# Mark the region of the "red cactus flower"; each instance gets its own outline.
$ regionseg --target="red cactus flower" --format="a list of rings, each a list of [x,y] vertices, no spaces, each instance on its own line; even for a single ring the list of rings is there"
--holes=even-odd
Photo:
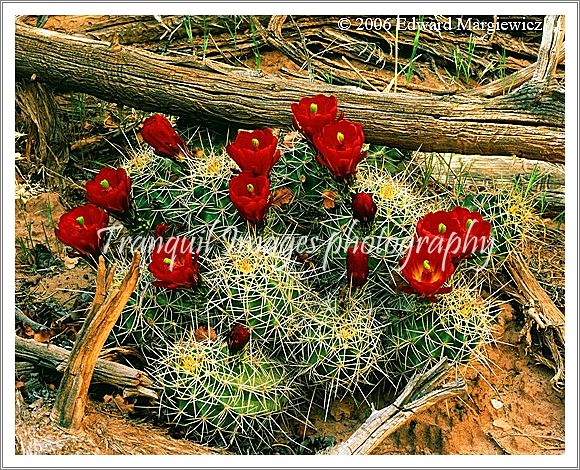
[[[351,285],[355,288],[363,286],[367,281],[369,270],[369,257],[364,242],[360,242],[353,246],[348,248],[346,256],[347,276],[350,281]]]
[[[325,125],[335,122],[338,111],[336,97],[320,94],[310,97],[303,98],[297,103],[292,103],[291,107],[293,115],[293,123],[295,128],[301,131],[304,136],[311,141],[316,134],[318,134]]]
[[[246,327],[239,323],[237,323],[234,327],[229,333],[227,337],[227,343],[230,353],[236,353],[242,350],[246,345],[249,341],[250,337],[250,332]]]
[[[461,239],[461,245],[459,254],[459,258],[467,257],[472,254],[484,251],[489,246],[491,234],[491,224],[483,219],[482,215],[478,211],[471,212],[467,209],[461,206],[457,206],[450,212],[457,218],[460,229]]]
[[[352,205],[353,217],[363,223],[368,223],[373,221],[375,217],[377,211],[377,207],[373,200],[373,197],[371,193],[357,193],[353,198]]]
[[[265,219],[271,200],[271,196],[269,180],[266,176],[255,176],[248,172],[243,172],[229,180],[229,195],[232,202],[242,217],[249,222],[257,224]]]
[[[434,295],[444,293],[450,290],[446,288],[442,288],[443,284],[451,277],[454,272],[454,266],[452,262],[452,257],[442,249],[440,243],[442,237],[435,237],[430,239],[422,239],[408,249],[406,254],[401,261],[402,268],[401,273],[408,282],[413,291],[423,297],[432,299]]]
[[[120,214],[125,212],[129,206],[130,198],[131,181],[125,170],[121,168],[116,169],[107,167],[103,167],[93,180],[87,181],[85,185],[86,191],[86,198],[89,202],[110,212],[116,214]]]
[[[107,226],[109,221],[109,215],[103,210],[92,204],[87,204],[72,209],[61,216],[57,227],[55,233],[58,239],[64,244],[73,248],[83,255],[94,255],[98,253],[101,247],[104,235],[104,230]]]
[[[178,135],[167,118],[160,114],[155,114],[146,119],[143,123],[140,133],[144,140],[153,147],[157,155],[178,160],[183,160],[187,151],[187,147],[182,137]]]
[[[157,280],[152,283],[158,287],[164,287],[168,289],[191,288],[198,284],[199,280],[199,264],[198,262],[199,252],[192,253],[192,248],[191,243],[186,237],[169,237],[167,241],[155,248],[152,254],[151,261],[148,267],[150,271]]]
[[[256,176],[268,176],[272,168],[279,159],[281,154],[280,150],[277,150],[278,139],[275,137],[270,129],[263,129],[250,132],[244,131],[239,132],[234,142],[233,142],[226,147],[227,153],[237,164],[243,172],[249,172]]]
[[[319,153],[316,159],[321,164],[331,170],[336,178],[344,178],[355,174],[358,163],[366,156],[366,152],[361,152],[365,137],[363,131],[361,124],[352,122],[347,120],[342,120],[329,124],[322,128],[321,132],[314,136],[314,143]]]
[[[472,212],[460,206],[456,206],[452,211],[440,211],[433,213],[426,214],[417,224],[417,236],[427,239],[437,237],[441,238],[444,243],[444,250],[452,256],[455,262],[474,253],[481,252],[489,245],[491,230],[491,224],[483,219],[480,213],[476,212]]]
[[[444,248],[441,248],[453,257],[457,257],[461,250],[462,232],[459,221],[455,213],[446,211],[436,211],[438,212],[429,213],[419,220],[416,226],[417,236],[423,239],[427,242],[431,239],[437,237],[441,239],[437,242]]]

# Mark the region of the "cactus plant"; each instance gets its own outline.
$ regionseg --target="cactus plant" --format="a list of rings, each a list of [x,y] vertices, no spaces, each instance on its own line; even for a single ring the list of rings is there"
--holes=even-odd
[[[492,321],[497,305],[491,298],[483,298],[477,288],[469,286],[463,277],[459,276],[451,293],[440,296],[439,301],[434,303],[420,299],[414,296],[398,296],[393,299],[391,323],[384,331],[385,350],[389,366],[395,373],[407,377],[415,373],[424,371],[438,362],[442,357],[446,357],[455,365],[463,364],[474,356],[483,358],[482,346],[493,341],[492,330]]]
[[[260,342],[262,347],[274,352],[280,348],[287,336],[292,334],[298,326],[296,320],[298,312],[314,308],[310,289],[305,285],[310,275],[309,271],[294,259],[292,250],[275,244],[284,241],[277,238],[268,238],[261,240],[248,235],[225,246],[220,254],[215,256],[209,261],[210,267],[205,277],[207,285],[213,286],[208,295],[207,322],[219,328],[223,324],[231,324],[239,322],[251,329],[253,339]]]
[[[341,397],[360,389],[362,385],[375,385],[385,378],[385,371],[382,365],[384,354],[381,342],[381,331],[386,327],[377,320],[374,310],[363,289],[352,295],[348,291],[326,299],[320,299],[318,309],[303,312],[297,335],[287,339],[289,352],[286,361],[296,367],[297,373],[309,386],[322,391],[322,406],[327,410],[332,398]]]
[[[159,413],[202,442],[230,447],[243,452],[258,450],[257,437],[266,444],[285,432],[283,420],[298,413],[299,397],[310,393],[312,402],[329,411],[331,401],[424,370],[445,356],[457,365],[480,353],[482,345],[490,341],[494,302],[479,295],[482,277],[472,273],[481,260],[465,260],[450,281],[454,289],[434,303],[399,293],[399,264],[415,235],[417,222],[427,213],[447,208],[458,202],[419,190],[411,164],[402,169],[392,163],[392,151],[373,146],[366,160],[348,168],[348,174],[331,164],[332,172],[316,161],[313,146],[295,132],[280,139],[283,152],[279,160],[277,149],[270,147],[272,162],[260,176],[263,182],[258,217],[251,217],[256,204],[253,184],[244,180],[232,203],[229,190],[232,178],[250,178],[248,171],[237,176],[238,168],[221,144],[210,135],[202,139],[198,132],[203,149],[192,151],[182,162],[155,156],[151,149],[132,149],[123,163],[132,180],[132,209],[106,254],[110,262],[117,262],[121,273],[128,264],[132,247],[119,242],[127,234],[149,237],[149,243],[140,248],[143,254],[139,282],[115,329],[113,341],[139,343],[148,362],[147,370],[160,387]],[[147,266],[156,238],[152,235],[158,223],[168,224],[171,235],[187,237],[200,252],[195,282],[156,287]],[[492,209],[496,195],[461,202],[489,216],[506,248],[519,236],[529,218],[515,196]],[[252,148],[245,149],[235,160],[251,169],[264,168],[254,152],[259,146],[252,141]],[[351,201],[357,193],[365,193],[354,213]],[[364,247],[363,255],[356,255],[353,246]],[[361,155],[357,146],[354,158],[358,161]],[[156,261],[165,269],[163,256]]]
[[[194,436],[201,442],[233,448],[242,451],[254,451],[258,442],[268,443],[274,440],[278,432],[283,431],[285,418],[293,416],[297,405],[297,390],[292,384],[292,379],[281,364],[263,357],[258,352],[246,350],[239,354],[231,355],[223,339],[196,341],[192,331],[180,337],[173,338],[165,344],[158,357],[153,362],[148,371],[155,382],[161,385],[159,413],[184,430],[187,436]]]

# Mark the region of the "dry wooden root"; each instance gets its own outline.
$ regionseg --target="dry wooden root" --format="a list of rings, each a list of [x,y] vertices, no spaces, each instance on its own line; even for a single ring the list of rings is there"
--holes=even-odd
[[[155,52],[224,61],[236,65],[241,65],[259,51],[272,48],[286,56],[295,65],[291,70],[280,66],[278,73],[298,78],[319,78],[323,80],[331,76],[334,83],[358,86],[372,90],[384,90],[393,77],[395,60],[403,71],[412,61],[414,74],[423,80],[426,74],[432,75],[432,58],[436,57],[440,63],[439,67],[456,68],[453,50],[463,51],[470,50],[470,65],[480,81],[501,62],[505,74],[529,67],[538,54],[538,45],[533,34],[528,37],[515,37],[506,32],[496,31],[492,34],[483,34],[480,30],[468,28],[452,32],[422,30],[419,41],[415,42],[415,31],[405,28],[394,34],[394,18],[390,19],[391,32],[380,29],[342,31],[336,27],[340,16],[210,16],[88,16],[66,17],[56,15],[48,17],[42,27],[67,33],[106,40],[118,33],[121,45],[133,44]],[[398,88],[440,94],[457,93],[463,85],[453,78],[440,75],[440,83],[426,85],[402,79],[398,80]],[[412,59],[394,51],[416,47],[416,56]],[[36,17],[23,17],[20,21],[31,26],[39,24]],[[528,17],[528,21],[540,21],[541,17]],[[504,57],[500,55],[499,50],[505,51]],[[450,18],[439,17],[440,22]],[[524,83],[520,80],[513,88]],[[424,17],[428,21],[436,18]],[[526,73],[526,80],[532,77]]]
[[[59,387],[51,418],[62,427],[74,431],[81,427],[88,398],[88,390],[100,352],[110,332],[132,293],[135,287],[139,273],[140,252],[134,252],[132,263],[119,288],[112,288],[115,266],[106,271],[103,257],[99,258],[96,290],[94,300],[89,310],[85,321],[72,350]]]
[[[157,399],[157,394],[149,377],[143,372],[125,365],[102,359],[98,359],[96,364],[91,383],[105,383],[121,388],[125,397],[132,396],[141,396],[153,399]],[[17,364],[21,364],[16,370],[20,372],[30,372],[30,364],[56,370],[62,372],[65,368],[70,356],[70,351],[54,345],[41,343],[31,339],[16,337],[16,356]]]
[[[466,391],[463,379],[443,384],[440,388],[434,389],[445,376],[449,370],[449,366],[445,357],[430,370],[411,379],[403,391],[398,397],[394,403],[385,408],[373,412],[369,418],[344,442],[338,446],[326,452],[335,455],[360,455],[369,454],[375,448],[388,436],[394,432],[411,419],[413,415],[430,407],[442,400],[450,398]]]
[[[565,369],[563,349],[565,344],[565,316],[540,285],[528,267],[516,252],[508,258],[506,265],[517,287],[520,298],[520,303],[526,307],[525,311],[527,320],[521,335],[526,339],[528,352],[541,363],[551,368],[555,373],[551,381],[553,388],[558,392],[564,392]],[[541,347],[545,346],[550,350],[551,359],[532,348],[532,331],[536,331]]]

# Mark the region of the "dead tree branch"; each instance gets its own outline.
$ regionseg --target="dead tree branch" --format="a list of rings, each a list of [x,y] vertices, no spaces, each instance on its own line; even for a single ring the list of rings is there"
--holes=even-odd
[[[517,254],[512,254],[507,261],[507,267],[517,287],[521,302],[526,308],[527,321],[523,331],[526,338],[529,350],[537,360],[554,370],[555,374],[551,380],[552,385],[556,391],[562,392],[564,385],[565,370],[563,349],[565,344],[565,317],[561,310],[557,307],[545,291],[540,285],[528,267]],[[532,329],[537,330],[541,345],[546,346],[550,353],[551,359],[542,354],[535,354],[531,347],[532,343],[531,333]]]
[[[363,455],[368,454],[388,436],[397,430],[417,413],[428,408],[438,402],[465,392],[465,384],[462,379],[444,384],[439,388],[433,389],[443,378],[449,370],[449,366],[445,357],[428,372],[414,376],[394,403],[385,408],[373,412],[369,418],[342,444],[332,449],[328,453],[336,455]]]
[[[22,79],[34,78],[62,90],[80,91],[140,109],[173,113],[197,122],[211,121],[251,127],[268,126],[272,127],[291,126],[290,104],[305,96],[317,93],[330,93],[336,95],[347,117],[364,123],[367,142],[415,150],[487,155],[511,155],[555,162],[564,162],[564,98],[560,89],[544,90],[540,98],[536,87],[526,84],[511,94],[490,99],[476,97],[440,96],[372,92],[356,89],[262,75],[243,69],[187,59],[170,58],[123,46],[110,47],[109,43],[79,38],[17,24],[16,29],[16,73]]]
[[[91,383],[105,383],[118,387],[123,390],[124,396],[141,396],[156,399],[158,394],[153,390],[150,378],[143,372],[125,365],[102,359],[98,359],[96,364]],[[16,337],[16,360],[63,372],[70,357],[70,351],[60,347],[50,344],[41,343],[31,339]]]
[[[132,263],[120,287],[111,290],[114,272],[114,267],[106,271],[103,257],[100,256],[97,277],[97,285],[94,300],[73,348],[61,381],[51,416],[61,427],[73,430],[80,428],[88,398],[88,390],[99,354],[110,332],[132,293],[138,280],[140,256],[139,252],[134,252]]]

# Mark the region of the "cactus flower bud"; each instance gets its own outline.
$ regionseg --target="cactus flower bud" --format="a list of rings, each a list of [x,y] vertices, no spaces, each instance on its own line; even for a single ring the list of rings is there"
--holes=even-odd
[[[347,267],[347,276],[350,281],[352,286],[355,288],[363,286],[367,281],[369,270],[369,256],[366,250],[364,242],[359,242],[354,246],[347,249],[346,261]]]
[[[237,323],[234,327],[229,333],[227,339],[227,343],[229,351],[233,354],[238,352],[242,350],[246,345],[249,341],[250,337],[250,332],[246,327],[239,323]]]
[[[363,223],[368,223],[373,221],[375,217],[377,211],[377,207],[373,200],[372,193],[357,193],[353,198],[352,205],[353,217]]]

